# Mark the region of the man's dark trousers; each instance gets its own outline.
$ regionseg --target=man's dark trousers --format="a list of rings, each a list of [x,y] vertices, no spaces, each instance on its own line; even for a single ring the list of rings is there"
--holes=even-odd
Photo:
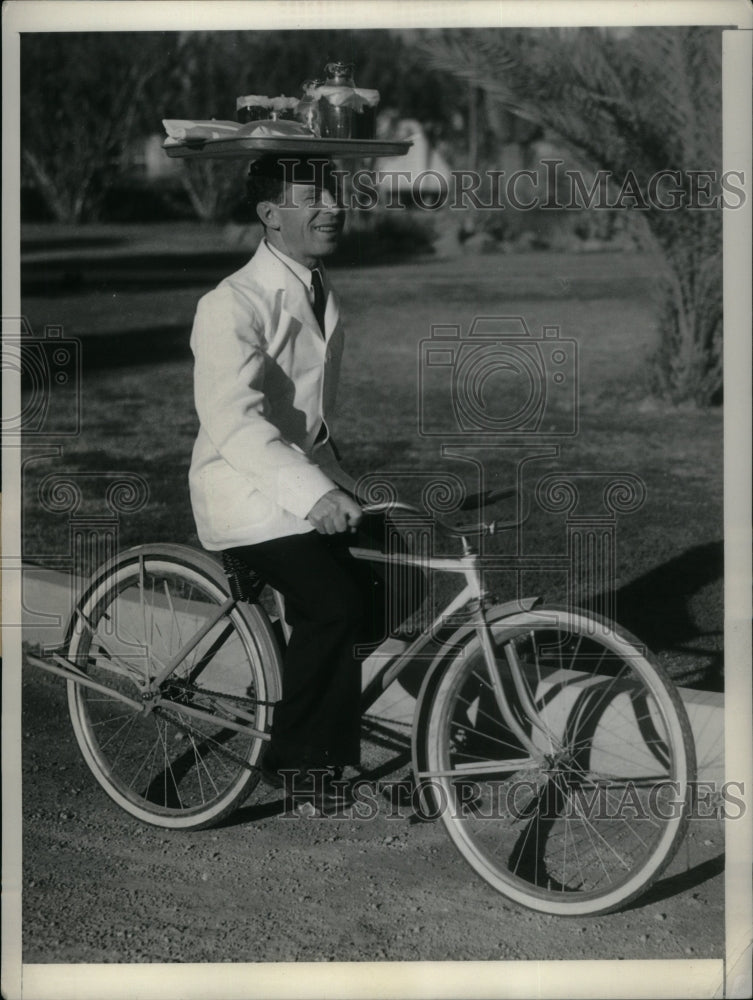
[[[314,531],[229,550],[284,596],[286,621],[292,630],[284,658],[282,699],[275,708],[269,753],[277,768],[355,765],[359,763],[361,670],[353,647],[378,643],[386,635],[386,589],[383,576],[373,564],[353,559],[348,546],[381,547],[384,529],[382,518],[365,518],[357,534],[322,535]],[[418,585],[406,589],[407,606],[400,608],[401,618],[413,613],[421,599],[423,576],[416,573]]]

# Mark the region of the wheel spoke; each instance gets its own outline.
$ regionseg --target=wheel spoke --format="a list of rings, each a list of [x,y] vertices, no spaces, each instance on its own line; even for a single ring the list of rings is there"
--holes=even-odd
[[[693,776],[692,737],[680,702],[670,691],[670,685],[640,651],[602,626],[594,628],[580,616],[553,611],[540,614],[529,628],[506,640],[512,652],[507,667],[517,673],[516,696],[515,710],[522,729],[542,744],[539,758],[533,759],[511,738],[501,712],[481,673],[486,668],[480,643],[454,659],[436,685],[427,711],[426,762],[420,773],[440,782],[459,808],[447,809],[441,816],[456,845],[477,872],[505,896],[544,912],[598,914],[635,895],[665,867],[680,842],[688,817],[664,817],[652,805],[668,780],[683,793]],[[463,790],[463,779],[474,780],[473,791]]]
[[[68,692],[74,731],[85,758],[105,790],[119,805],[144,821],[167,827],[200,827],[216,821],[243,798],[259,778],[255,763],[263,744],[258,732],[269,725],[268,668],[276,678],[276,649],[263,613],[258,609],[243,611],[229,606],[225,586],[217,580],[217,574],[171,558],[140,554],[115,566],[92,590],[78,612],[86,627],[78,630],[68,655],[96,682],[112,689],[114,698],[71,682]],[[178,656],[192,634],[196,642],[141,710],[126,706],[114,695],[135,682],[143,692],[147,661],[158,671]],[[124,661],[124,651],[135,645],[141,650],[138,668]],[[254,637],[247,626],[247,614],[263,632]],[[207,631],[206,624],[216,619],[219,625]],[[230,609],[220,617],[216,611],[226,606]],[[268,667],[264,656],[272,657]]]

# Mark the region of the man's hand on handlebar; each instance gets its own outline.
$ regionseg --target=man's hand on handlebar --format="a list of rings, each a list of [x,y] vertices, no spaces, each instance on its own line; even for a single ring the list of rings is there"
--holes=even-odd
[[[334,489],[322,496],[307,515],[307,519],[320,534],[334,534],[346,532],[354,532],[362,517],[362,511],[358,504],[346,493],[338,489]]]

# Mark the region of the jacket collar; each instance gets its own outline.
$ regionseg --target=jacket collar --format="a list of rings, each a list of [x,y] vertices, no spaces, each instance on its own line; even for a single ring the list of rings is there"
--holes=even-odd
[[[314,331],[321,342],[321,338],[310,300],[308,288],[298,276],[273,252],[262,238],[254,256],[238,273],[237,277],[262,285],[266,290],[279,289],[284,291],[284,309]],[[335,295],[332,292],[327,272],[322,266],[324,292],[327,297],[325,313],[325,339],[329,339],[339,320],[339,310]]]
[[[275,256],[308,288],[310,287],[312,278],[312,270],[275,247],[264,238],[262,241],[265,247]],[[320,264],[320,270],[323,270]]]

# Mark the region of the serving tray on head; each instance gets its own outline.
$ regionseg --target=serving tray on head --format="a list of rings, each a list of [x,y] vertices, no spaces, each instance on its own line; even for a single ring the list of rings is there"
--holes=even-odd
[[[320,155],[344,158],[401,156],[406,154],[412,145],[411,141],[389,141],[385,140],[321,138],[310,136],[265,136],[212,139],[189,139],[165,144],[163,148],[169,157],[177,158],[242,158],[248,160],[270,153],[278,155],[291,154]]]

